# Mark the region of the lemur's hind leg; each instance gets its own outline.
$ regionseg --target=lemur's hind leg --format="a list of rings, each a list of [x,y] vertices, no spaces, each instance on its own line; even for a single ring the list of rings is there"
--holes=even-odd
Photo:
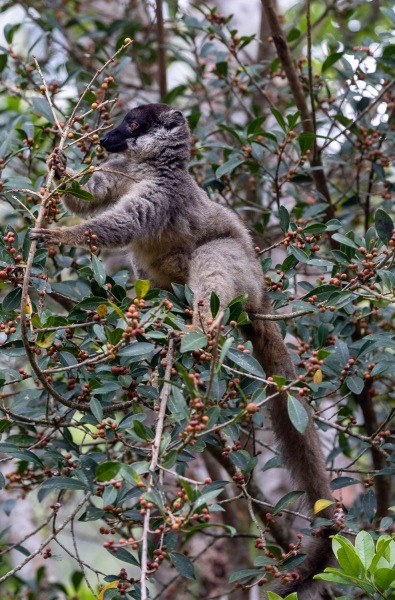
[[[223,308],[238,294],[234,284],[234,278],[229,275],[227,263],[229,264],[226,256],[223,251],[219,252],[218,242],[211,242],[200,247],[194,251],[191,259],[188,283],[193,292],[194,298],[192,326],[200,328],[204,327],[209,319],[213,319],[210,306],[211,295],[214,290],[220,301],[220,307]]]
[[[237,240],[226,238],[219,238],[198,247],[192,254],[190,265],[188,282],[194,294],[194,307],[193,324],[201,328],[201,321],[205,322],[212,317],[210,306],[211,295],[213,291],[218,295],[221,309],[225,308],[235,297],[247,294],[246,310],[254,313],[254,306],[260,306],[262,294],[262,274],[259,264],[252,259],[246,252],[244,247]]]

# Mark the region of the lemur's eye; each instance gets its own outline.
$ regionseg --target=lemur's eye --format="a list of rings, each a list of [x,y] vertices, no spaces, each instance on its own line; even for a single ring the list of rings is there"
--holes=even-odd
[[[131,131],[135,131],[138,127],[138,124],[135,122],[131,122],[129,126]]]

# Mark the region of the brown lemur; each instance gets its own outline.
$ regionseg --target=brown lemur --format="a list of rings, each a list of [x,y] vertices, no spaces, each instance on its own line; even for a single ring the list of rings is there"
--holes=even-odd
[[[170,290],[172,282],[190,285],[194,295],[194,324],[199,325],[199,311],[206,318],[212,317],[209,310],[211,293],[215,291],[224,307],[237,295],[248,294],[246,309],[249,314],[272,312],[264,282],[263,274],[248,231],[232,211],[212,201],[189,174],[190,134],[186,120],[180,111],[163,104],[148,104],[132,109],[117,127],[103,137],[100,142],[103,148],[113,155],[104,164],[105,170],[95,171],[85,187],[95,198],[89,202],[74,197],[70,192],[64,193],[62,200],[67,209],[81,217],[90,216],[85,222],[71,227],[31,230],[30,237],[46,244],[63,244],[87,248],[86,230],[97,236],[95,244],[101,248],[128,248],[140,267],[157,286]],[[292,425],[288,414],[286,393],[280,393],[272,402],[270,408],[274,431],[285,461],[299,489],[305,491],[310,508],[319,499],[331,499],[331,492],[318,437],[311,418],[303,436]],[[241,333],[253,343],[255,355],[268,376],[281,375],[290,380],[296,379],[294,366],[276,322],[252,320],[252,324],[244,326]],[[312,576],[324,568],[330,553],[328,531],[313,543],[311,555],[300,567],[299,576],[294,582],[275,588],[281,593],[299,592],[299,600],[319,597],[319,582],[312,582]],[[55,173],[58,178],[63,174],[70,177],[76,174],[66,167],[66,156],[59,151]],[[319,515],[332,519],[332,511],[327,509]],[[205,305],[198,310],[198,302],[202,299]]]

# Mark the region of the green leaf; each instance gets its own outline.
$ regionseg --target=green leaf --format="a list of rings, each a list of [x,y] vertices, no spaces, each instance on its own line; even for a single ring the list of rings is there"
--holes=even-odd
[[[128,362],[137,362],[143,359],[146,359],[150,357],[156,345],[146,342],[137,342],[130,345],[122,349],[118,352],[118,356],[124,356],[128,357]]]
[[[375,549],[373,540],[371,536],[368,532],[364,531],[360,531],[357,535],[355,541],[355,548],[358,555],[365,569],[369,569],[371,563],[374,555]]]
[[[307,554],[302,553],[292,556],[290,556],[287,558],[282,562],[282,566],[288,570],[292,568],[292,569],[304,562],[307,556]]]
[[[126,480],[129,483],[133,485],[137,484],[142,481],[141,477],[139,475],[131,466],[126,464],[122,464],[121,469],[121,474],[122,478]]]
[[[229,349],[232,345],[234,343],[234,339],[232,337],[228,337],[230,338],[226,339],[221,349],[220,355],[216,369],[217,374],[218,373],[228,353]]]
[[[285,233],[288,231],[290,222],[290,218],[288,210],[283,206],[280,206],[279,209],[280,227],[283,233]]]
[[[229,348],[227,355],[228,360],[229,359],[244,370],[253,375],[263,378],[265,378],[265,374],[261,366],[257,360],[250,355],[243,352],[234,348]]]
[[[260,575],[261,577],[263,572],[262,569],[254,568],[256,569],[245,569],[232,573],[230,577],[229,578],[229,583],[233,583],[240,580]],[[281,600],[279,596],[277,597]]]
[[[169,557],[172,563],[178,572],[184,577],[188,579],[196,579],[195,575],[194,566],[192,562],[188,557],[183,554],[176,552],[170,552]]]
[[[144,298],[150,289],[150,281],[148,280],[141,280],[139,279],[135,281],[134,285],[135,291],[137,298],[141,299]]]
[[[36,344],[41,348],[49,348],[52,344],[54,340],[56,335],[56,331],[51,331],[47,332],[40,332],[37,337]]]
[[[103,265],[99,258],[96,255],[92,254],[92,267],[95,279],[99,285],[103,285],[105,283],[107,275]]]
[[[90,409],[92,413],[96,419],[98,423],[101,423],[103,419],[103,410],[100,401],[93,397],[92,397],[89,404],[90,404]]]
[[[335,258],[336,261],[346,267],[348,267],[350,260],[347,255],[343,252],[339,250],[332,250],[332,253]]]
[[[117,313],[120,318],[126,322],[127,322],[127,319],[124,314],[118,306],[114,303],[110,301],[108,301],[109,306],[111,306],[116,313]]]
[[[182,84],[180,84],[168,91],[161,101],[166,104],[172,104],[176,99],[179,96],[185,91],[186,87],[186,85]]]
[[[345,476],[341,477],[339,477],[332,480],[330,486],[331,484],[331,489],[334,490],[340,489],[351,485],[355,485],[360,483],[361,482],[357,479]]]
[[[207,336],[202,332],[198,332],[194,333],[191,333],[184,336],[181,340],[180,352],[183,353],[192,351],[198,349],[204,348],[207,344]]]
[[[6,66],[7,65],[7,61],[8,57],[6,54],[1,54],[0,57],[0,72],[2,72]]]
[[[325,284],[316,287],[311,290],[300,299],[304,301],[314,295],[318,296],[319,301],[323,301],[330,297],[334,292],[338,293],[340,289],[336,286],[331,284]]]
[[[335,346],[336,353],[339,357],[341,366],[344,366],[347,362],[348,361],[350,356],[348,347],[343,341],[339,339],[336,343]]]
[[[337,559],[340,565],[347,575],[358,577],[363,573],[363,566],[360,560],[353,547],[344,546],[338,550],[337,555]]]
[[[308,263],[309,261],[309,254],[304,250],[296,247],[296,246],[290,245],[289,249],[291,253],[299,262],[304,263]]]
[[[332,239],[339,242],[339,243],[355,249],[358,249],[359,247],[353,240],[343,234],[335,233],[332,237]]]
[[[122,466],[120,462],[116,461],[109,461],[101,464],[97,466],[95,473],[96,479],[99,481],[109,481],[117,476]]]
[[[216,72],[217,73],[222,76],[226,77],[228,72],[228,62],[223,60],[218,62],[217,62],[215,66]]]
[[[240,159],[235,157],[233,157],[220,166],[216,171],[215,175],[217,179],[219,179],[224,175],[231,174],[237,167],[243,163],[244,163],[244,159]]]
[[[83,522],[94,521],[101,519],[105,516],[106,512],[93,506],[88,506],[85,512],[80,516],[78,520]]]
[[[380,562],[387,554],[390,545],[395,543],[394,542],[391,537],[387,535],[381,535],[376,544],[376,553],[373,559],[369,570],[373,573],[376,569]]]
[[[13,290],[8,294],[5,297],[3,301],[3,310],[6,311],[12,311],[19,307],[21,302],[22,293],[22,289],[18,287]]]
[[[139,438],[149,442],[154,438],[154,434],[152,430],[147,427],[142,423],[139,421],[134,421],[133,426],[134,431],[135,433]]]
[[[266,119],[266,116],[262,116],[252,120],[248,122],[247,131],[247,135],[255,134],[262,131],[262,125]]]
[[[350,376],[346,377],[345,382],[349,390],[355,394],[361,394],[364,388],[364,382],[362,378],[358,376]]]
[[[254,558],[254,567],[260,567],[268,565],[275,565],[277,561],[276,560],[275,558],[271,558],[263,555],[259,555]]]
[[[372,522],[375,516],[377,508],[377,503],[376,496],[373,490],[369,489],[362,497],[362,507],[367,519]]]
[[[337,583],[350,586],[351,585],[352,585],[350,578],[348,578],[339,574],[334,573],[326,572],[327,570],[325,568],[325,573],[317,575],[314,576],[313,579],[326,581],[334,583]]]
[[[307,427],[308,423],[308,414],[306,410],[298,399],[291,395],[288,395],[288,406],[287,404],[289,418],[292,424],[297,430],[297,431],[303,435]]]
[[[302,132],[298,137],[298,141],[300,146],[301,152],[301,154],[305,154],[313,145],[316,138],[316,135],[312,132]]]
[[[287,41],[290,42],[294,41],[300,37],[301,33],[300,29],[292,28],[288,34],[287,37]]]
[[[195,510],[201,506],[202,506],[208,503],[208,501],[216,497],[223,491],[224,487],[221,487],[221,488],[209,491],[204,493],[200,496],[199,497],[194,504],[193,510]]]
[[[327,228],[326,224],[322,223],[314,223],[312,224],[307,226],[303,228],[303,233],[315,233],[319,234],[324,232],[328,229]]]
[[[376,584],[383,590],[387,590],[395,580],[395,569],[391,568],[380,568],[375,571],[374,576],[374,580]]]
[[[270,108],[272,109],[270,109],[277,122],[280,126],[283,131],[285,132],[287,131],[287,127],[284,119],[282,115],[278,110],[273,107]]]
[[[5,442],[6,443],[0,443],[0,452],[3,452],[19,460],[30,462],[32,462],[37,465],[42,467],[43,465],[42,461],[35,454],[29,450],[23,450],[14,444]]]
[[[378,208],[375,213],[374,218],[375,227],[378,236],[383,243],[387,246],[392,236],[392,232],[394,228],[394,224],[391,218],[382,208]]]
[[[281,455],[277,455],[268,460],[265,464],[262,469],[263,472],[273,468],[280,468],[284,466],[284,460],[282,456]]]
[[[81,481],[73,478],[65,477],[53,477],[43,482],[41,486],[41,490],[50,490],[54,489],[61,490],[79,490],[88,491],[88,486]]]
[[[139,562],[138,562],[130,552],[124,548],[118,546],[117,549],[117,553],[115,554],[110,550],[112,549],[108,549],[109,553],[117,559],[121,560],[122,561],[136,566],[140,566]]]
[[[289,493],[288,493],[281,498],[276,504],[273,509],[272,514],[273,516],[277,514],[283,510],[285,508],[296,501],[298,499],[306,493],[303,491],[294,491]]]
[[[252,152],[251,154],[254,159],[259,162],[262,162],[264,158],[264,148],[262,145],[255,142],[251,143]]]
[[[327,70],[334,64],[343,56],[344,52],[336,52],[331,54],[325,59],[325,60],[322,65],[322,67],[321,72],[323,73]]]
[[[66,191],[76,197],[89,202],[94,200],[94,196],[87,191],[82,188],[78,183],[74,182],[73,182],[70,188],[66,188]]]
[[[213,318],[215,318],[218,313],[220,306],[220,301],[216,293],[214,291],[211,293],[210,300],[210,307],[211,313]]]
[[[34,112],[43,117],[48,121],[52,123],[54,119],[50,108],[47,101],[42,97],[33,97],[31,100]]]
[[[249,324],[251,323],[251,321],[247,312],[243,310],[237,318],[237,326]]]

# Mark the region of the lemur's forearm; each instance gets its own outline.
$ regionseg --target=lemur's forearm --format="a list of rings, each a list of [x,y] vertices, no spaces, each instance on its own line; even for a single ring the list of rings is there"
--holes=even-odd
[[[47,229],[41,228],[35,229],[30,232],[31,239],[37,239],[43,244],[60,244],[88,248],[94,245],[100,248],[126,247],[135,239],[141,239],[147,235],[147,223],[154,223],[158,233],[166,227],[168,220],[166,211],[158,210],[158,205],[146,198],[130,198],[126,197],[118,208],[107,210],[79,225],[71,227],[64,227]]]

